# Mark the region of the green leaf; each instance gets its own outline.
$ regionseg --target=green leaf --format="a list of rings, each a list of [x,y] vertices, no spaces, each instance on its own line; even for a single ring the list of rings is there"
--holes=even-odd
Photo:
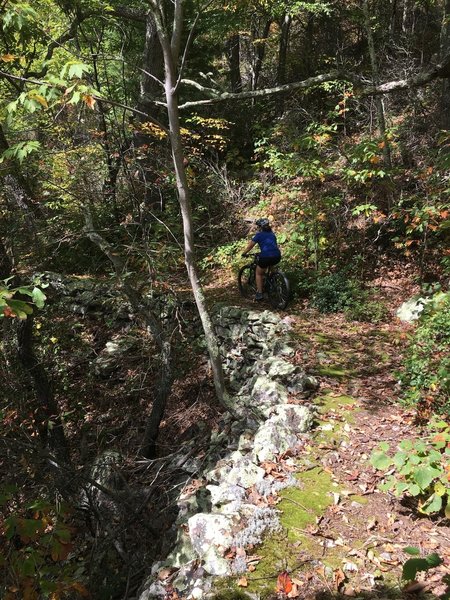
[[[430,466],[426,466],[417,468],[413,474],[413,478],[415,482],[419,485],[422,490],[426,490],[430,485],[434,479],[440,475],[440,470]]]
[[[23,294],[25,295],[32,296],[32,292],[31,292],[30,288],[21,287],[17,289],[18,292]]]
[[[72,96],[70,100],[67,102],[70,104],[76,104],[80,101],[81,97],[81,93],[77,91],[75,91]]]
[[[381,442],[379,445],[379,447],[382,451],[386,452],[388,451],[390,447],[389,443],[385,442]]]
[[[35,573],[35,563],[33,559],[34,558],[28,557],[23,562],[20,567],[21,573],[24,577],[33,577]]]
[[[436,553],[432,553],[426,557],[425,558],[430,567],[436,567],[442,564],[443,563],[443,559]]]
[[[409,490],[408,490],[411,495],[415,497],[419,495],[422,491],[420,487],[416,484],[413,484],[409,485]]]
[[[433,427],[437,429],[445,429],[448,427],[448,423],[445,423],[447,422],[440,420],[442,421],[440,421],[433,423]]]
[[[399,445],[399,447],[403,450],[407,451],[411,450],[413,445],[411,440],[403,440]]]
[[[378,486],[381,491],[387,492],[391,490],[396,486],[397,482],[397,481],[394,476],[390,476],[384,483]]]
[[[404,563],[402,571],[402,578],[406,580],[414,580],[418,571],[427,571],[429,568],[429,566],[425,559],[421,558],[413,558],[409,559]]]
[[[384,470],[388,468],[392,463],[392,459],[387,455],[384,452],[376,451],[371,454],[370,460],[370,464],[379,470]]]
[[[400,495],[407,491],[409,487],[409,484],[405,482],[402,481],[397,483],[396,488],[397,493]]]
[[[43,308],[45,303],[46,297],[46,296],[38,287],[34,287],[32,291],[32,299],[35,305],[39,308]]]
[[[416,547],[410,546],[403,548],[403,550],[404,552],[412,556],[419,556],[420,554],[420,549]]]
[[[440,511],[442,507],[442,497],[436,494],[432,494],[428,499],[420,508],[420,512],[426,514],[430,514],[435,513]]]
[[[427,450],[427,448],[426,444],[422,441],[417,441],[415,444],[414,448],[417,453],[422,454],[426,454]]]
[[[407,560],[403,565],[402,578],[406,580],[414,580],[418,571],[427,571],[432,568],[439,566],[443,561],[439,555],[435,553],[433,553],[423,558],[415,558]]]
[[[32,314],[33,310],[31,306],[25,302],[18,300],[12,299],[8,299],[7,302],[8,306],[12,309],[19,319],[23,320],[27,318],[27,315]]]
[[[396,468],[399,469],[404,465],[409,455],[402,451],[400,451],[395,454],[393,458],[393,462]]]

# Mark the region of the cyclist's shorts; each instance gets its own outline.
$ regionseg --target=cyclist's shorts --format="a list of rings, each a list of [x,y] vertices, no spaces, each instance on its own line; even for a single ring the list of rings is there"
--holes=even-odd
[[[281,259],[281,256],[274,256],[264,257],[258,256],[257,263],[261,268],[266,268],[270,266],[273,266],[279,263]]]

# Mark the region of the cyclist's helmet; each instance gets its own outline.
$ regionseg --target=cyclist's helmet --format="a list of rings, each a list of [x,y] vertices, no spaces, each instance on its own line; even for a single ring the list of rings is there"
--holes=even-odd
[[[270,222],[269,219],[265,218],[259,218],[255,223],[258,227],[263,228],[269,226]]]

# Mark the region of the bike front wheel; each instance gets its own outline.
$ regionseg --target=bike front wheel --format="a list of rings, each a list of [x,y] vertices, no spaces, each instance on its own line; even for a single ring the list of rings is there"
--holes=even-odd
[[[241,295],[246,298],[254,298],[256,291],[256,286],[255,269],[253,265],[249,264],[242,267],[239,272],[238,276],[238,280],[239,290]]]
[[[271,275],[268,288],[268,295],[269,301],[272,307],[277,309],[284,310],[288,305],[290,294],[290,290],[289,281],[282,271],[277,271]]]

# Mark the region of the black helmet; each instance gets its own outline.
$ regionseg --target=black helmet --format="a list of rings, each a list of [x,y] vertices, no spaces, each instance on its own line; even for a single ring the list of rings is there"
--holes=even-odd
[[[269,219],[265,218],[259,218],[259,219],[255,221],[255,223],[258,227],[262,228],[267,226],[270,224]]]

